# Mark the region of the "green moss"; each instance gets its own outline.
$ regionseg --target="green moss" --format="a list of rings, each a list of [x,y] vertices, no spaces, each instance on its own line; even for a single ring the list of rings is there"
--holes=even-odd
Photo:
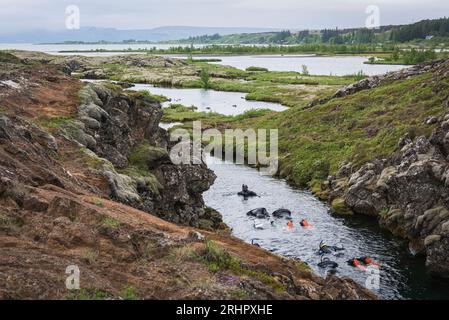
[[[110,217],[107,217],[103,219],[100,224],[101,226],[105,226],[109,227],[113,229],[115,229],[119,228],[121,224],[120,221],[117,220]]]
[[[144,142],[131,148],[128,158],[129,162],[129,166],[127,168],[116,170],[120,173],[129,176],[135,180],[139,180],[145,184],[152,192],[154,196],[159,197],[163,188],[155,176],[151,172],[151,167],[158,161],[163,158],[168,157],[168,154],[166,149],[159,148],[151,146],[146,140]]]
[[[56,117],[52,118],[48,118],[39,120],[38,124],[45,128],[50,129],[58,129],[70,122],[71,122],[75,120],[74,118],[64,117]]]
[[[146,168],[137,167],[131,165],[126,168],[116,170],[120,173],[129,176],[135,180],[139,180],[143,182],[151,191],[154,197],[158,198],[163,189],[163,187],[154,175]]]
[[[99,289],[82,289],[78,290],[71,290],[67,297],[65,298],[68,300],[104,300],[113,298],[113,295],[106,291]]]
[[[280,292],[286,290],[285,286],[272,276],[266,273],[254,270],[252,270],[247,267],[243,267],[239,259],[229,253],[229,252],[215,244],[213,241],[207,240],[205,242],[205,251],[204,255],[200,258],[208,265],[210,272],[217,272],[221,270],[230,270],[236,274],[243,275],[255,278],[267,285],[271,287],[275,290]]]
[[[147,170],[156,162],[161,159],[168,157],[168,153],[166,149],[156,147],[152,146],[146,141],[133,147],[130,151],[128,158],[130,165],[138,168],[143,171]]]
[[[349,209],[345,203],[345,200],[341,198],[337,198],[333,200],[331,204],[331,207],[334,212],[339,215],[353,215],[353,212]]]
[[[306,263],[301,261],[295,261],[295,266],[299,269],[303,271],[306,271],[311,270],[310,266]]]
[[[234,299],[247,299],[249,296],[249,294],[245,289],[239,288],[236,289],[231,291],[230,294],[231,298]]]
[[[139,300],[141,299],[133,286],[127,285],[122,289],[119,296],[125,300]]]
[[[149,102],[158,102],[160,103],[165,102],[170,100],[166,97],[161,95],[154,95],[149,92],[150,91],[145,90],[141,90],[139,91],[134,92],[132,91],[128,92],[129,95],[137,98],[144,99]]]

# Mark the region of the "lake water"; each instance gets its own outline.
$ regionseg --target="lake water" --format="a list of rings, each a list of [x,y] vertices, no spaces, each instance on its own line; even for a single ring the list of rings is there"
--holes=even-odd
[[[309,73],[315,75],[335,75],[339,76],[356,74],[361,71],[368,76],[377,75],[402,69],[408,66],[394,65],[377,65],[363,64],[368,61],[368,57],[356,56],[326,56],[304,55],[254,55],[232,56],[208,56],[196,56],[193,58],[214,58],[221,59],[222,61],[212,63],[232,66],[241,69],[245,69],[251,66],[263,67],[271,71],[294,71],[301,72],[303,65],[307,66]],[[173,57],[186,58],[186,56],[178,55]]]
[[[363,218],[346,219],[332,216],[328,213],[329,207],[315,198],[311,193],[290,187],[285,181],[261,175],[254,169],[241,165],[221,161],[215,158],[207,157],[207,163],[217,176],[215,184],[204,195],[206,204],[222,213],[224,221],[233,229],[233,234],[249,243],[253,240],[264,248],[282,256],[301,259],[321,275],[325,276],[326,271],[317,267],[320,257],[317,253],[321,239],[330,245],[344,246],[343,256],[328,256],[339,264],[337,275],[350,277],[364,286],[368,274],[347,264],[347,260],[356,257],[370,256],[381,263],[379,290],[372,290],[384,299],[449,299],[449,286],[431,280],[425,272],[423,259],[414,257],[409,253],[405,242],[380,229],[375,220]],[[287,229],[287,219],[255,219],[247,216],[247,211],[264,206],[270,213],[279,208],[291,209],[294,225],[293,229]],[[242,184],[246,184],[261,197],[245,200],[238,196]],[[298,222],[303,219],[307,219],[314,229],[308,230],[301,227]],[[264,224],[265,230],[255,229],[253,225],[255,220]],[[269,223],[274,220],[274,226]]]
[[[284,106],[276,103],[249,101],[245,100],[245,94],[236,92],[225,92],[212,90],[196,89],[183,89],[171,88],[155,87],[151,85],[141,84],[137,84],[128,90],[146,90],[153,94],[166,96],[172,100],[169,102],[164,102],[162,106],[166,107],[173,103],[178,103],[187,106],[191,106],[193,105],[198,108],[198,111],[210,112],[214,112],[226,115],[236,115],[252,109],[268,109],[276,111],[282,111],[288,108]]]
[[[98,52],[68,53],[64,53],[60,51],[75,51],[79,50],[84,51],[101,49],[104,50],[116,50],[118,51],[130,49],[134,50],[155,48],[160,49],[168,49],[174,46],[169,44],[25,44],[21,43],[11,44],[0,43],[0,50],[19,50],[43,52],[54,55],[72,55],[95,56],[110,56],[128,54],[121,52]],[[200,47],[204,45],[195,45],[195,47]],[[132,53],[136,55],[136,52]]]
[[[362,70],[365,75],[376,75],[398,70],[404,68],[404,66],[390,65],[371,65],[363,64],[369,57],[353,56],[333,56],[295,55],[249,55],[227,56],[201,56],[195,56],[195,58],[206,58],[215,57],[223,61],[214,63],[232,66],[241,69],[245,69],[250,66],[264,67],[272,71],[302,71],[302,65],[306,65],[310,74],[317,75],[346,75],[355,74]],[[85,44],[50,44],[46,45],[32,44],[0,44],[0,50],[12,49],[45,52],[49,54],[58,55],[107,56],[128,54],[122,52],[94,52],[72,53],[62,53],[59,51],[90,50],[103,49],[107,50],[146,49],[154,47],[161,49],[168,49],[174,45],[170,44],[95,44],[91,45]],[[185,55],[169,55],[172,57],[187,58]],[[201,47],[205,45],[199,44],[194,47]],[[131,51],[129,54],[137,54]]]

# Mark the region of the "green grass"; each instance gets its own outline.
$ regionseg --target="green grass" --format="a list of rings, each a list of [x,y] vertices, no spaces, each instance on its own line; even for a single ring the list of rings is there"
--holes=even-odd
[[[120,221],[117,220],[110,217],[107,217],[103,219],[100,224],[101,226],[105,226],[109,227],[113,229],[115,229],[119,228],[121,224]]]
[[[217,113],[209,112],[196,112],[197,108],[193,106],[189,107],[178,104],[171,104],[170,106],[164,109],[164,114],[162,120],[164,122],[183,122],[200,120],[205,119],[216,119],[216,120],[224,118],[224,116]]]
[[[141,300],[141,299],[137,293],[135,288],[132,286],[128,285],[124,287],[123,288],[120,293],[120,297],[124,299],[125,300]]]
[[[218,113],[212,112],[198,112],[195,106],[187,107],[180,104],[172,104],[170,107],[164,108],[164,114],[162,120],[164,122],[178,122],[189,123],[193,121],[201,120],[206,126],[210,126],[217,125],[222,122],[229,122],[242,121],[242,120],[260,117],[274,112],[269,109],[252,109],[248,110],[241,114],[233,116],[226,116]]]
[[[20,59],[15,56],[14,55],[7,52],[1,51],[0,52],[0,63],[10,63],[17,64],[21,63]]]
[[[247,68],[244,70],[251,72],[265,72],[270,71],[266,68],[254,66],[251,66]]]
[[[68,300],[104,300],[112,298],[114,296],[106,291],[99,289],[81,289],[79,290],[71,290],[67,297],[65,298]]]
[[[271,287],[276,291],[281,292],[286,290],[285,286],[272,276],[266,273],[250,269],[247,267],[242,266],[240,260],[236,257],[210,240],[205,240],[205,251],[201,259],[207,264],[210,271],[215,273],[221,270],[229,270],[237,274],[252,277]]]
[[[321,181],[334,172],[345,162],[350,161],[359,166],[373,159],[386,157],[393,152],[401,136],[408,133],[412,137],[419,135],[429,135],[433,127],[423,124],[427,117],[442,114],[445,110],[443,104],[449,88],[449,79],[440,79],[436,86],[428,73],[411,79],[398,81],[370,90],[362,91],[354,95],[332,100],[327,103],[305,110],[300,107],[294,107],[282,113],[272,113],[258,118],[248,119],[230,124],[231,127],[269,128],[279,129],[280,175],[289,179],[293,184],[305,187],[310,186],[310,181]]]
[[[43,119],[39,120],[38,124],[43,127],[45,128],[52,129],[58,129],[62,126],[75,120],[74,118],[64,117],[54,117],[56,118],[51,118]]]
[[[126,93],[137,98],[143,99],[149,102],[158,102],[160,103],[165,102],[169,100],[167,97],[160,95],[154,95],[149,92],[150,91],[144,90],[140,90],[135,92],[131,91],[130,91]]]
[[[86,261],[87,263],[92,265],[92,264],[96,263],[99,256],[100,255],[98,251],[93,249],[86,249],[83,253],[83,257]]]

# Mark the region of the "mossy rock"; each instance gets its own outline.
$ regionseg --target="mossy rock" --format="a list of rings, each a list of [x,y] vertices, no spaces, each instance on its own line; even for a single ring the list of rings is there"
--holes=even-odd
[[[321,182],[317,181],[313,181],[315,182],[311,182],[311,184],[310,189],[313,194],[321,200],[324,201],[328,200],[329,194],[329,190],[326,190],[321,187]]]
[[[331,207],[334,213],[338,215],[353,215],[353,213],[351,209],[347,206],[344,199],[342,198],[337,198],[332,201]]]
[[[214,225],[213,221],[205,219],[200,219],[198,222],[198,224],[199,228],[207,230],[214,230]]]
[[[130,164],[139,168],[140,169],[152,169],[158,167],[162,163],[170,163],[170,158],[167,150],[163,148],[160,148],[152,146],[147,143],[142,143],[132,148],[129,156],[129,160]]]

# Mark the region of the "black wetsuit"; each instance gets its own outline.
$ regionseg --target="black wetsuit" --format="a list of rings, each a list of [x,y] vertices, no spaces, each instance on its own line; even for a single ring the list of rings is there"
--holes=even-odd
[[[272,213],[273,216],[277,218],[290,218],[291,216],[291,211],[286,209],[278,209]]]
[[[269,216],[269,215],[268,211],[264,208],[256,208],[258,209],[254,209],[248,212],[247,211],[247,215],[258,218],[268,218]]]
[[[317,265],[321,268],[333,268],[333,269],[338,267],[338,263],[335,262],[330,260],[329,258],[322,258],[321,262]]]
[[[242,185],[242,191],[238,192],[238,195],[246,198],[251,197],[255,197],[258,195],[254,192],[249,190],[247,185]]]

